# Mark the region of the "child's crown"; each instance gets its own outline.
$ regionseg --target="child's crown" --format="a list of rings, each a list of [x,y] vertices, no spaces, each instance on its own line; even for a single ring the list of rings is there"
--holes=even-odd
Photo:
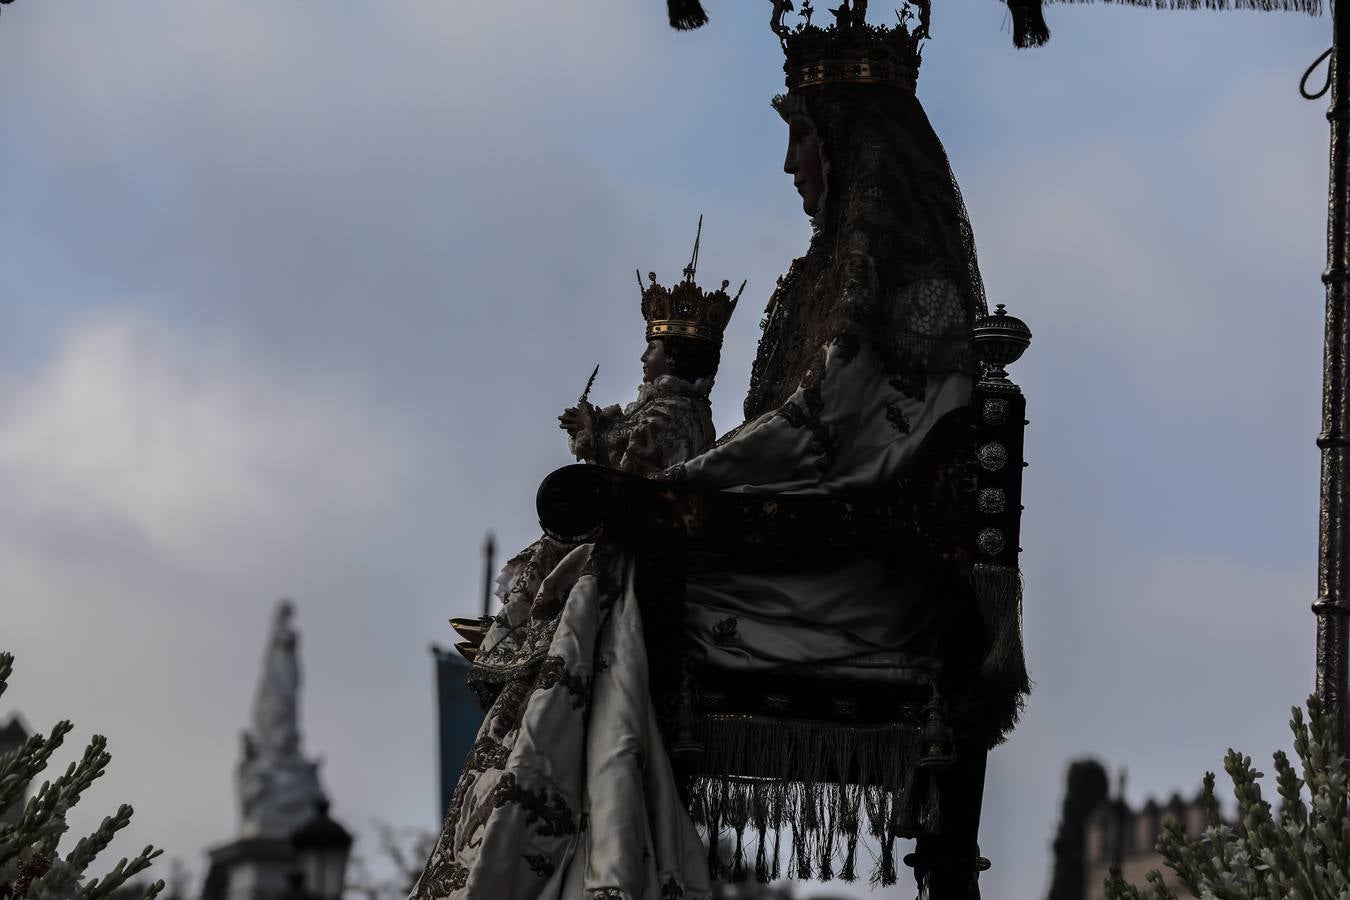
[[[639,270],[638,277],[643,315],[647,323],[647,340],[665,337],[681,337],[707,341],[720,345],[727,325],[745,286],[743,282],[735,297],[728,296],[727,289],[731,282],[724,280],[718,290],[705,293],[694,281],[698,256],[702,217],[700,217],[692,259],[683,271],[684,278],[670,289],[657,283],[656,273],[648,273],[649,284],[644,285]]]

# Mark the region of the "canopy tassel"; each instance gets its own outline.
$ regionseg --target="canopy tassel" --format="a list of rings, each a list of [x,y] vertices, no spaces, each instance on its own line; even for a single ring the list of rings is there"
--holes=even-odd
[[[669,20],[671,27],[677,30],[692,30],[700,27],[708,22],[708,17],[699,0],[667,0]]]
[[[1047,42],[1051,34],[1043,15],[1042,0],[1006,0],[1011,17],[1014,45],[1018,48],[1025,48],[1041,46]]]

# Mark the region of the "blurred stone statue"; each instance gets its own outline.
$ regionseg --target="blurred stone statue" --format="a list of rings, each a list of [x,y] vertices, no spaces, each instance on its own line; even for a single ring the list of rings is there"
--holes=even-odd
[[[302,754],[299,721],[300,668],[298,654],[298,634],[292,623],[294,608],[290,601],[284,599],[278,604],[264,657],[262,673],[254,703],[253,730],[242,733],[242,756],[237,773],[242,818],[241,835],[288,838],[292,832],[309,820],[322,796],[318,775],[318,763],[306,760]]]

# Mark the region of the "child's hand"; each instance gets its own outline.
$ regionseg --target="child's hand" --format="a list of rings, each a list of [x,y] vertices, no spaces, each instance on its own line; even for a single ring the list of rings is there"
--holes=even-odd
[[[567,408],[559,418],[560,426],[571,435],[575,435],[581,432],[590,430],[593,425],[595,408],[588,402],[584,402],[578,406]]]

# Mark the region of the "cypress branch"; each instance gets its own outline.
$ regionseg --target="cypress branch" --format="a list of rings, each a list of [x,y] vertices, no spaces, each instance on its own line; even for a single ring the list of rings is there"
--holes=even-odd
[[[1290,724],[1302,777],[1283,751],[1273,754],[1276,790],[1281,802],[1278,814],[1262,794],[1260,780],[1266,776],[1253,766],[1252,758],[1229,749],[1223,766],[1231,781],[1238,808],[1236,828],[1220,819],[1214,773],[1206,773],[1201,799],[1209,823],[1200,835],[1190,835],[1176,819],[1167,819],[1156,848],[1191,897],[1230,900],[1285,900],[1289,898],[1326,898],[1350,896],[1350,820],[1345,813],[1350,781],[1337,741],[1335,721],[1325,714],[1315,697],[1308,700],[1306,720],[1302,710],[1293,708]],[[1148,873],[1146,891],[1125,882],[1116,866],[1104,883],[1107,900],[1177,900],[1157,870]]]
[[[65,816],[92,784],[104,774],[111,759],[105,736],[94,735],[78,760],[71,762],[63,773],[43,783],[26,802],[15,824],[0,824],[0,900],[72,900],[101,900],[126,885],[131,878],[143,871],[163,852],[149,845],[136,858],[120,860],[107,875],[85,882],[85,872],[94,860],[131,821],[132,807],[124,804],[89,835],[80,839],[66,856],[58,853],[58,844],[69,827]],[[6,809],[25,795],[35,778],[45,770],[73,727],[69,721],[58,722],[47,736],[35,735],[15,750],[0,756],[0,809]],[[4,693],[13,670],[14,655],[0,651],[0,694]],[[166,887],[161,879],[147,886],[141,900],[152,900]]]

